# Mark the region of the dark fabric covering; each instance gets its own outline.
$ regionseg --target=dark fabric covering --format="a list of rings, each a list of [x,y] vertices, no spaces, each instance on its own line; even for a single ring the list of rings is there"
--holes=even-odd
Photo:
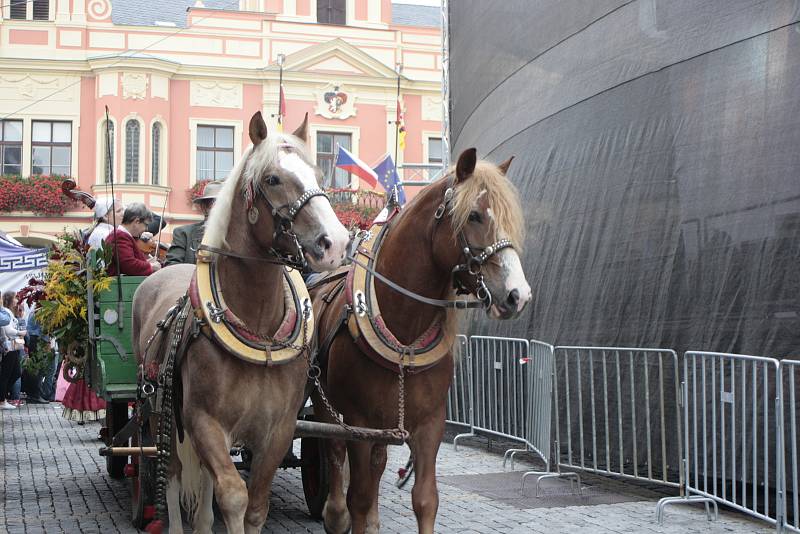
[[[516,154],[509,175],[521,191],[529,229],[523,260],[535,300],[517,321],[495,322],[478,313],[471,314],[465,332],[536,338],[555,343],[655,347],[759,354],[779,358],[800,354],[800,2],[643,0],[639,1],[503,1],[460,0],[450,3],[450,68],[453,156],[474,145],[481,156],[497,162]]]

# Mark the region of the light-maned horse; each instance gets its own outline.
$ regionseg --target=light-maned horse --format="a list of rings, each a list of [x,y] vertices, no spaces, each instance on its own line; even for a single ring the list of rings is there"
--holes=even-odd
[[[191,342],[178,370],[183,402],[177,409],[186,432],[184,442],[172,438],[178,453],[172,455],[166,492],[171,532],[182,532],[181,503],[187,511],[195,532],[212,533],[212,499],[215,495],[229,533],[260,532],[267,517],[272,479],[291,443],[306,381],[307,362],[302,356],[282,365],[259,366],[236,357],[202,334]],[[301,252],[314,270],[330,270],[341,265],[350,236],[317,186],[321,172],[312,162],[305,147],[307,120],[291,135],[268,132],[260,111],[250,119],[249,134],[252,143],[230,174],[207,221],[203,244],[240,255],[215,254],[218,288],[228,309],[262,339],[276,334],[288,306],[284,297],[284,266],[273,262],[277,255]],[[196,266],[179,265],[166,268],[145,279],[136,293],[133,306],[134,342],[138,361],[146,354],[145,370],[151,360],[160,361],[168,347],[166,339],[147,349],[147,344],[156,324],[188,289]],[[233,443],[245,444],[253,454],[249,485],[242,480],[228,452]],[[292,220],[291,229],[301,248],[279,231],[279,223]]]
[[[472,266],[472,273],[480,271],[493,301],[486,311],[493,318],[508,319],[517,316],[531,298],[531,290],[525,278],[518,253],[522,244],[524,223],[517,191],[504,175],[511,160],[498,166],[482,160],[477,162],[475,148],[462,153],[454,169],[437,182],[428,186],[389,222],[374,263],[373,270],[406,289],[428,298],[445,300],[453,296],[454,281],[469,292],[480,294],[477,278],[466,269],[453,273],[455,265]],[[318,339],[323,340],[321,351],[336,330],[326,354],[319,355],[324,369],[323,390],[349,425],[393,429],[398,423],[399,373],[364,353],[342,319],[349,287],[332,297],[334,282],[323,283],[311,290],[315,308],[323,311],[317,318]],[[405,429],[411,433],[408,443],[413,453],[416,481],[411,495],[420,533],[433,533],[438,504],[438,493],[435,476],[436,458],[445,427],[445,404],[454,366],[450,349],[442,359],[424,370],[405,374]],[[326,531],[333,534],[375,532],[379,531],[378,502],[379,482],[386,463],[386,445],[353,441],[327,441],[327,455],[330,474],[330,492],[323,511]],[[373,284],[383,323],[399,342],[407,346],[423,337],[438,319],[453,333],[453,311],[420,302],[376,280]],[[343,489],[345,452],[349,460],[350,474],[346,497]]]

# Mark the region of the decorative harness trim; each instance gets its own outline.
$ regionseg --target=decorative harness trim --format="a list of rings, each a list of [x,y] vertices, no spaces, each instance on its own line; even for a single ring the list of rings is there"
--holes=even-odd
[[[204,332],[230,353],[243,360],[262,365],[271,365],[289,362],[304,352],[305,347],[298,346],[304,331],[313,332],[314,321],[309,294],[299,272],[293,269],[284,269],[284,298],[286,313],[282,322],[275,335],[271,338],[265,337],[253,331],[227,307],[219,291],[219,280],[215,262],[207,260],[208,255],[198,257],[197,267],[190,286],[190,296],[195,315],[204,320]]]

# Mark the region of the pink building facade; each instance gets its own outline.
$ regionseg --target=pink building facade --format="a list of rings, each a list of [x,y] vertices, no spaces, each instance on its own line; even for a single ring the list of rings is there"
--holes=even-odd
[[[400,99],[407,133],[405,149],[398,152],[398,165],[435,164],[441,161],[441,36],[435,8],[391,4],[390,0],[253,0],[197,2],[178,14],[163,12],[158,2],[95,0],[32,0],[22,5],[4,2],[0,22],[0,172],[5,175],[63,174],[75,178],[80,188],[97,196],[109,196],[112,176],[116,195],[124,202],[141,201],[168,219],[165,240],[170,241],[170,229],[202,218],[189,201],[188,190],[200,179],[225,177],[249,142],[246,125],[255,110],[262,110],[270,128],[278,128],[280,60],[286,106],[285,129],[290,132],[308,112],[310,123],[309,147],[326,173],[326,187],[365,188],[356,177],[331,169],[337,143],[370,164],[395,151],[397,64],[401,64]],[[59,217],[44,217],[28,212],[0,213],[0,229],[28,245],[45,245],[66,227],[87,227],[91,219],[87,209],[77,209]],[[111,130],[109,159],[105,128]]]

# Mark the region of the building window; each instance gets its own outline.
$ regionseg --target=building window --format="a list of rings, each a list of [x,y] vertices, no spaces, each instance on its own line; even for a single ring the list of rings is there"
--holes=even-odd
[[[104,121],[100,133],[102,137],[102,149],[103,151],[101,156],[104,163],[104,179],[105,183],[111,183],[113,178],[114,152],[114,141],[115,129],[113,121]]]
[[[2,120],[0,123],[0,175],[21,175],[22,136],[23,128],[23,122],[19,120]]]
[[[321,186],[325,189],[336,188],[348,188],[350,185],[350,173],[341,169],[335,168],[334,164],[339,147],[343,147],[349,151],[351,148],[351,134],[347,133],[327,132],[317,132],[317,139],[316,147],[317,157],[317,164],[324,174]]]
[[[42,20],[46,21],[49,20],[49,0],[33,0],[32,4],[33,10],[32,9],[33,20]]]
[[[46,21],[50,19],[50,6],[49,0],[12,0],[9,4],[9,15],[11,20],[37,20]],[[30,15],[28,12],[28,7],[29,3],[31,7]]]
[[[159,185],[160,181],[160,160],[161,148],[160,144],[161,140],[161,124],[157,122],[152,125],[152,151],[151,156],[152,160],[151,175],[151,183],[154,185]]]
[[[233,166],[234,128],[227,126],[198,125],[197,130],[196,164],[197,172],[196,181],[207,180],[222,180],[226,178]]]
[[[10,5],[10,20],[27,20],[27,15],[26,15],[28,0],[11,0]]]
[[[32,175],[69,175],[71,167],[71,152],[72,126],[71,122],[39,121],[32,121],[32,151],[31,155]]]
[[[428,138],[428,163],[433,164],[441,164],[443,161],[443,155],[442,138],[430,137],[432,138]]]
[[[317,0],[317,23],[342,25],[346,25],[346,0]]]
[[[125,183],[139,183],[139,145],[140,127],[139,122],[135,119],[131,119],[126,122],[125,157]]]

